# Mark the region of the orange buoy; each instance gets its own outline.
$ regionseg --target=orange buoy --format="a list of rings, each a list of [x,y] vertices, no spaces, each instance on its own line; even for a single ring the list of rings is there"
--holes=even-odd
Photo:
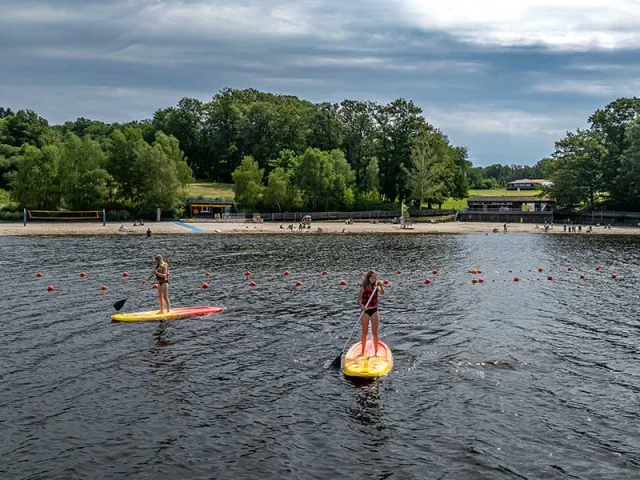
[[[203,283],[202,286],[203,289],[208,289],[209,287],[210,286],[206,283]],[[157,285],[154,285],[154,288],[158,288]]]
[[[425,285],[427,285],[431,284],[431,280],[429,279],[425,279],[424,282]]]
[[[86,276],[85,273],[86,272],[80,272],[79,276],[82,278],[84,278]]]
[[[472,284],[476,284],[478,283],[478,279],[474,278],[472,280]]]
[[[339,284],[340,285],[342,286],[346,286],[347,284],[347,283],[344,279],[340,281]]]
[[[287,270],[284,271],[284,276],[288,276],[289,275],[289,271]]]
[[[108,289],[106,285],[102,285],[101,288],[101,290],[106,291]]]
[[[328,273],[326,270],[323,270],[321,274],[323,275],[321,276],[325,276],[329,274]]]
[[[301,286],[302,284],[302,282],[300,281],[296,281],[295,284],[295,286]]]
[[[128,277],[129,275],[127,272],[123,272],[122,275],[122,277]]]
[[[255,287],[256,285],[256,283],[254,281],[250,281],[252,282],[249,282],[249,286],[251,287]]]
[[[158,289],[158,285],[159,284],[155,283],[152,285],[152,289]],[[205,285],[207,284],[203,284],[203,289],[204,288],[206,288],[209,286],[205,287],[204,286]]]
[[[50,286],[47,286],[47,290],[49,291],[53,291],[54,289],[54,287],[52,285],[48,285]]]
[[[41,277],[44,275],[40,272],[37,272],[36,275],[36,277],[40,278]]]
[[[205,276],[208,277],[210,277],[211,273],[207,271],[206,273],[205,271]]]
[[[550,275],[548,275],[547,280],[552,281],[553,279],[554,278]]]

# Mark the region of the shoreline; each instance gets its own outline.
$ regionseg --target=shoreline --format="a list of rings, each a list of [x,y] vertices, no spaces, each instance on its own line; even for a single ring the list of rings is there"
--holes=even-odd
[[[93,236],[97,235],[146,236],[147,229],[151,229],[152,235],[245,234],[313,235],[382,234],[414,235],[419,234],[468,234],[472,233],[503,234],[503,225],[492,222],[452,222],[434,223],[424,222],[416,223],[410,228],[402,228],[397,224],[358,222],[348,225],[341,222],[313,222],[310,229],[298,230],[297,226],[292,231],[287,228],[288,223],[271,222],[258,224],[254,223],[227,223],[223,222],[191,223],[182,223],[173,221],[147,222],[142,226],[134,226],[129,222],[124,224],[129,231],[120,232],[119,228],[124,223],[109,223],[105,226],[100,223],[73,223],[39,222],[28,223],[24,227],[22,223],[0,223],[0,236]],[[603,235],[640,235],[640,227],[595,227],[591,233],[587,233],[585,228],[581,233],[563,232],[563,225],[554,225],[546,234],[580,236]],[[542,225],[513,223],[507,225],[508,233],[522,233],[545,234]]]

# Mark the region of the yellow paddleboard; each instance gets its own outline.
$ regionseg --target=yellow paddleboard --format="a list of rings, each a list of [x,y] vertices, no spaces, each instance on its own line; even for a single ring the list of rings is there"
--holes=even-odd
[[[354,377],[375,378],[386,374],[392,369],[393,363],[392,352],[384,342],[380,341],[378,349],[377,356],[374,356],[374,347],[373,340],[369,339],[366,344],[364,355],[360,356],[361,350],[361,342],[358,342],[350,347],[345,356],[343,363],[343,371],[346,376]]]
[[[123,322],[153,321],[156,320],[173,320],[191,317],[194,316],[203,316],[215,313],[219,313],[223,310],[221,307],[209,306],[199,306],[195,307],[174,308],[168,313],[162,313],[158,310],[141,312],[122,313],[118,313],[111,315],[112,321]]]

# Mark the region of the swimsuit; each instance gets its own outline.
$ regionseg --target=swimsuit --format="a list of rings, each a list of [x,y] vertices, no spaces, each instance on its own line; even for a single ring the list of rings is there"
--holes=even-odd
[[[377,312],[379,303],[378,302],[378,290],[376,289],[374,294],[373,291],[374,289],[370,287],[366,287],[363,291],[361,298],[361,304],[363,307],[367,305],[367,309],[364,313],[370,317]]]

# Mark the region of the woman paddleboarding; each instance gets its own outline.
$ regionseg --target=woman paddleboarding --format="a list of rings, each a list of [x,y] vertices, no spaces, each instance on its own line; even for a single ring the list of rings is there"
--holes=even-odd
[[[155,261],[154,270],[145,282],[150,280],[155,275],[158,285],[158,297],[160,309],[160,313],[164,313],[166,308],[166,312],[169,313],[171,308],[168,293],[169,267],[161,255],[155,255]]]
[[[371,319],[373,341],[374,343],[374,355],[377,356],[379,343],[379,339],[378,332],[379,328],[378,295],[384,295],[384,289],[381,282],[377,280],[377,274],[374,270],[370,270],[366,275],[360,289],[358,301],[361,309],[364,310],[361,320],[362,331],[361,338],[361,344],[362,348],[361,355],[363,357],[367,339],[369,322]]]

